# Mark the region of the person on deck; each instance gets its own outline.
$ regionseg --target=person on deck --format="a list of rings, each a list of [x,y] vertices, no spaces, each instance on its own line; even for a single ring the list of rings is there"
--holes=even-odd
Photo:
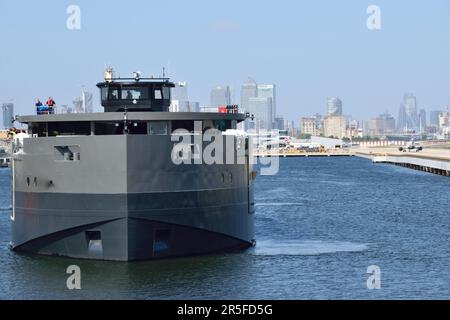
[[[48,107],[48,112],[49,114],[53,114],[54,113],[54,109],[56,104],[52,97],[49,97],[49,98],[46,103],[46,104]]]
[[[37,113],[38,115],[43,114],[45,114],[45,112],[48,108],[42,104],[43,103],[39,100],[41,99],[37,99],[37,101],[35,105],[36,107]]]
[[[56,103],[55,102],[52,97],[48,97],[50,98],[48,99],[46,105],[49,107],[54,107]]]

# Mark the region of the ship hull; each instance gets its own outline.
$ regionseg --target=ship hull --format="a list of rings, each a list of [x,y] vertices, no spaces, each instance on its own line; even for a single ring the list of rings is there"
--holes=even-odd
[[[174,165],[170,158],[172,143],[161,137],[137,136],[99,137],[81,137],[30,139],[24,141],[24,155],[16,156],[13,165],[13,181],[12,248],[16,251],[39,254],[87,259],[132,261],[205,254],[249,248],[254,242],[252,188],[249,176],[249,163],[220,165]],[[68,163],[55,159],[54,149],[63,145],[77,146],[82,155],[77,163]]]

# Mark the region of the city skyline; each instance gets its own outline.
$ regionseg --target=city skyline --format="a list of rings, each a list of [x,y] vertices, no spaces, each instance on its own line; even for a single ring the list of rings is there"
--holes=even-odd
[[[396,115],[402,92],[414,92],[420,105],[424,105],[428,111],[449,104],[450,96],[447,86],[450,81],[450,43],[446,41],[450,23],[450,2],[442,0],[419,4],[406,1],[379,1],[383,22],[381,30],[371,31],[366,26],[368,2],[349,1],[344,4],[331,1],[308,3],[288,2],[289,6],[272,3],[261,5],[231,1],[219,13],[214,5],[204,1],[192,4],[179,1],[171,4],[139,2],[139,12],[131,6],[119,12],[111,10],[100,1],[96,2],[81,0],[77,2],[82,12],[81,29],[73,31],[66,29],[66,8],[70,3],[66,1],[49,1],[46,6],[30,2],[0,2],[0,30],[4,30],[2,42],[8,44],[1,53],[0,68],[2,72],[0,102],[15,99],[17,113],[32,113],[35,99],[39,97],[44,100],[51,95],[62,104],[69,104],[82,85],[94,94],[95,111],[100,111],[98,93],[94,85],[101,80],[104,66],[113,65],[121,76],[129,76],[134,71],[142,71],[143,75],[160,75],[166,66],[166,74],[176,81],[185,80],[190,83],[191,100],[206,104],[209,100],[209,90],[213,84],[227,83],[234,88],[239,88],[243,79],[250,75],[262,83],[276,83],[278,88],[277,111],[288,119],[296,119],[300,114],[312,114],[322,107],[324,96],[339,96],[346,104],[346,112],[360,118],[374,117],[380,108]],[[133,32],[137,27],[154,30],[152,41],[144,42]],[[120,40],[124,35],[130,40],[130,47]],[[165,13],[148,19],[148,12]],[[38,16],[50,17],[36,23]],[[178,24],[166,23],[169,17]],[[50,43],[53,50],[43,50]],[[107,47],[103,46],[104,40],[110,43]],[[40,80],[31,81],[31,75]],[[244,12],[256,13],[250,16]]]

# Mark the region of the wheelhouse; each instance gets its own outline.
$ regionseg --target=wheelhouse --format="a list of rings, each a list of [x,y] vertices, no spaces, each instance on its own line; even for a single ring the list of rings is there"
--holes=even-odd
[[[166,78],[158,79],[153,78],[147,79],[134,78],[136,79],[112,79],[109,81],[96,84],[101,92],[101,104],[104,108],[106,112],[122,112],[126,111],[133,112],[144,112],[148,111],[159,112],[168,112],[171,101],[171,89],[175,85]]]

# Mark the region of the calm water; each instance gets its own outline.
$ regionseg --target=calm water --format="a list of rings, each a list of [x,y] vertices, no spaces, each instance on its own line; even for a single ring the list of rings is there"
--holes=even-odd
[[[19,255],[9,251],[9,169],[0,170],[0,295],[1,299],[74,299],[113,298],[136,299],[358,299],[425,298],[450,299],[450,179],[387,165],[373,165],[370,161],[358,158],[304,159],[281,159],[281,172],[275,176],[258,177],[256,188],[257,211],[256,215],[257,247],[243,253],[151,262],[125,263],[82,261],[67,259]],[[66,290],[66,267],[72,264],[80,265],[82,272],[82,291]],[[367,290],[367,268],[371,265],[379,265],[382,273],[382,290]]]

